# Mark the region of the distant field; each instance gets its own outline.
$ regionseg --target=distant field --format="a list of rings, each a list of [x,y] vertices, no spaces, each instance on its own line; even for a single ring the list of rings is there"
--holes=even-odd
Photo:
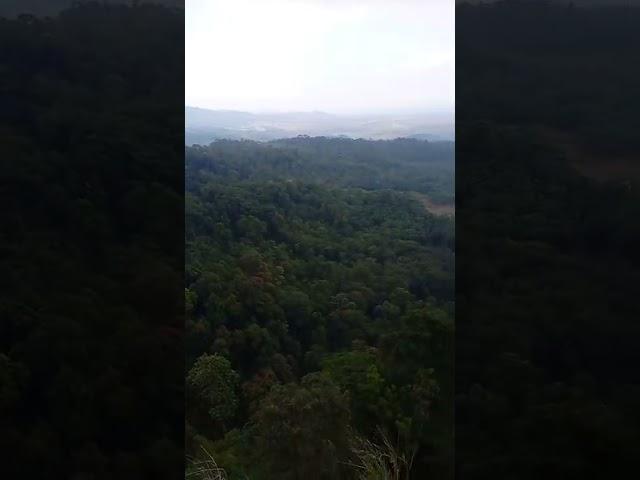
[[[417,192],[415,192],[415,195],[427,211],[439,216],[455,216],[455,204],[448,204],[436,203],[431,200],[428,196]]]
[[[389,140],[397,138],[412,138],[431,141],[454,141],[453,118],[451,114],[379,115],[337,115],[320,112],[295,112],[271,114],[257,114],[248,112],[212,110],[190,107],[185,107],[186,144],[191,145],[196,143],[206,145],[217,139],[241,139],[264,141],[295,137],[299,135],[358,138],[382,140]]]

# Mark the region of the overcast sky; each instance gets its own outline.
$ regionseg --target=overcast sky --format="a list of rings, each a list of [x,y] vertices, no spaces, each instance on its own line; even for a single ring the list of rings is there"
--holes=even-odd
[[[455,75],[455,0],[186,0],[186,105],[210,108],[255,111],[305,111],[318,110],[333,113],[368,113],[423,112],[454,109]]]

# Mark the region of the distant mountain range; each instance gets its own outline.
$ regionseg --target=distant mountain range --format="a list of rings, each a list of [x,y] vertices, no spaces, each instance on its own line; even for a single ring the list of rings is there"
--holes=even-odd
[[[239,111],[221,110],[211,110],[193,107],[185,107],[185,135],[187,144],[207,144],[219,138],[265,141],[302,135],[317,136],[340,136],[352,138],[387,139],[403,137],[437,141],[451,141],[454,137],[453,114],[429,114],[335,115],[316,111],[310,112],[266,113],[259,114]]]

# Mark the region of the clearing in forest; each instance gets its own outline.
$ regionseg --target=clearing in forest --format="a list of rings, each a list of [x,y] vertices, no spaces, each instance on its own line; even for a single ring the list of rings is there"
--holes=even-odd
[[[416,197],[424,207],[428,211],[433,214],[439,216],[455,216],[455,204],[446,204],[436,203],[431,200],[427,195],[421,193],[415,192],[414,193]]]

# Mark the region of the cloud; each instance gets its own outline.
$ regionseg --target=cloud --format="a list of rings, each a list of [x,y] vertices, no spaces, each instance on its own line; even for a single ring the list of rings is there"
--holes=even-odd
[[[188,103],[213,108],[249,110],[320,110],[340,112],[405,109],[454,108],[454,0],[389,2],[356,0],[339,1],[327,0],[186,0],[186,97]]]

